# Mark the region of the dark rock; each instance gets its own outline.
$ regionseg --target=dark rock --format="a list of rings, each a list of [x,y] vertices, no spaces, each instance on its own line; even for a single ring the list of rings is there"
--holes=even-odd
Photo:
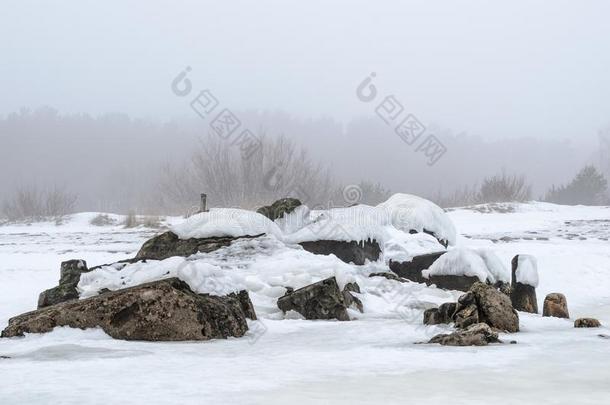
[[[355,307],[359,312],[363,313],[363,305],[360,299],[351,293],[362,293],[359,286],[356,282],[352,282],[346,284],[342,292],[346,306],[349,307]]]
[[[251,300],[247,291],[246,290],[242,290],[237,293],[232,293],[227,296],[233,297],[237,299],[243,311],[246,318],[253,320],[257,320],[257,318],[253,304]]]
[[[427,269],[441,256],[447,252],[443,251],[439,252],[416,256],[409,262],[400,262],[390,261],[389,268],[399,276],[408,280],[421,283],[426,283],[429,281],[422,276],[421,271]]]
[[[429,285],[436,285],[436,287],[446,290],[468,291],[474,284],[480,282],[479,278],[477,277],[461,275],[462,276],[452,275],[431,275],[425,282]]]
[[[69,260],[61,263],[59,285],[53,288],[44,291],[39,295],[38,302],[38,308],[41,308],[67,301],[79,298],[79,294],[76,288],[80,280],[80,275],[83,273],[88,271],[86,262],[82,260]]]
[[[206,340],[217,338],[242,337],[248,329],[246,319],[238,299],[234,297],[223,297],[197,294],[192,291],[186,283],[176,278],[171,278],[111,292],[86,299],[66,302],[20,315],[9,320],[9,324],[2,333],[2,337],[22,336],[26,333],[46,333],[59,326],[66,326],[82,329],[100,327],[113,338],[128,340],[163,341]]]
[[[543,312],[543,317],[548,317],[569,318],[569,314],[566,297],[562,294],[558,293],[551,293],[546,296],[544,301]]]
[[[293,310],[299,313],[309,320],[316,319],[337,319],[342,321],[346,321],[350,320],[347,312],[347,305],[345,301],[344,296],[337,283],[335,277],[332,277],[321,281],[296,290],[291,293],[279,298],[277,304],[280,309],[284,312]]]
[[[262,235],[248,235],[237,238],[231,237],[218,237],[200,238],[180,239],[175,233],[168,231],[152,238],[144,243],[134,260],[162,260],[174,256],[188,257],[199,252],[204,253],[208,253],[229,245],[234,241],[241,238],[247,239],[258,237]]]
[[[511,333],[519,331],[519,319],[518,314],[512,306],[510,298],[489,285],[477,281],[470,290],[474,295],[479,315],[480,321],[485,323],[493,328]]]
[[[498,334],[491,329],[490,326],[484,323],[476,323],[478,324],[470,325],[468,328],[460,330],[450,334],[441,334],[434,337],[428,342],[432,344],[437,343],[448,346],[485,346],[491,343],[502,343],[498,338]]]
[[[469,292],[459,297],[453,316],[456,328],[464,329],[474,324],[480,323],[479,312],[477,305],[476,298],[473,292]]]
[[[378,273],[373,273],[369,274],[369,277],[383,277],[389,280],[391,280],[401,282],[407,282],[408,280],[401,277],[400,277],[394,273],[386,272],[376,272]]]
[[[497,281],[497,282],[493,284],[494,288],[498,290],[502,293],[510,297],[512,293],[512,289],[511,284],[503,281]]]
[[[284,198],[274,202],[272,205],[259,208],[256,212],[263,215],[268,218],[272,221],[281,218],[285,215],[291,213],[295,209],[302,204],[300,200],[293,198]]]
[[[510,295],[512,304],[516,310],[531,313],[538,313],[537,299],[536,294],[535,287],[525,284],[516,281],[516,272],[518,265],[519,255],[516,255],[511,261],[512,266],[511,291]]]
[[[596,319],[592,318],[578,318],[574,323],[574,327],[577,328],[596,328],[601,327],[601,323]]]
[[[424,312],[424,324],[428,325],[445,324],[453,322],[453,316],[457,308],[457,303],[445,303],[440,306],[441,307],[429,309]]]
[[[347,263],[352,263],[358,265],[364,265],[366,260],[373,261],[378,261],[381,251],[379,245],[375,240],[370,240],[359,242],[355,241],[319,240],[298,243],[307,251],[315,254],[324,255],[328,255],[333,254],[341,260]]]

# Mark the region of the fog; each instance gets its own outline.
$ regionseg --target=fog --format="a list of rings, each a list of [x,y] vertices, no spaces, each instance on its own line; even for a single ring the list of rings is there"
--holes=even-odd
[[[189,105],[199,90],[209,89],[222,106],[237,115],[245,128],[274,137],[282,134],[307,149],[313,160],[329,167],[333,177],[343,184],[372,181],[392,190],[431,196],[471,185],[501,171],[526,175],[536,199],[553,184],[567,183],[584,164],[595,164],[608,173],[608,155],[599,136],[610,124],[610,3],[603,1],[513,1],[502,4],[484,1],[333,1],[233,1],[221,2],[187,1],[74,2],[6,1],[0,16],[0,87],[0,193],[5,195],[25,184],[57,184],[78,195],[78,210],[122,210],[151,208],[159,189],[159,170],[165,164],[179,165],[189,160],[201,137],[209,133],[211,117],[200,118]],[[443,144],[446,151],[432,166],[425,155],[399,137],[375,112],[385,96],[392,96]],[[373,85],[379,94],[375,102],[363,102],[357,95],[357,87],[374,72]],[[171,82],[188,67],[192,93],[187,97],[177,96]]]

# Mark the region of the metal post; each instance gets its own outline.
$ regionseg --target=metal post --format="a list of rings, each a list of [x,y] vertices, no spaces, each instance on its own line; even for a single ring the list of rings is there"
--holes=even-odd
[[[208,212],[207,207],[207,195],[204,193],[203,192],[200,196],[201,199],[200,204],[200,212]]]

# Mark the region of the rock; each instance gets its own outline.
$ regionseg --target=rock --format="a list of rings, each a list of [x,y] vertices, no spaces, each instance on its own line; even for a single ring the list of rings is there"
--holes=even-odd
[[[461,276],[453,275],[432,275],[425,281],[427,285],[436,285],[436,287],[446,290],[468,291],[474,284],[480,282],[479,278],[470,276],[460,275]]]
[[[237,293],[232,293],[227,296],[233,297],[237,299],[244,313],[244,316],[252,320],[257,320],[257,318],[253,304],[250,299],[248,292],[246,290],[242,290]]]
[[[293,310],[299,313],[309,320],[318,319],[337,319],[343,321],[350,321],[347,311],[347,305],[345,301],[344,296],[337,283],[335,276],[321,281],[296,290],[279,298],[277,304],[284,313]]]
[[[475,296],[473,292],[469,292],[459,297],[453,316],[456,328],[460,329],[464,329],[472,325],[480,322],[479,313]]]
[[[544,301],[543,312],[543,317],[548,317],[569,318],[569,314],[566,297],[562,294],[558,293],[552,293],[547,295]]]
[[[511,333],[519,331],[519,319],[518,314],[512,306],[510,298],[489,285],[477,281],[470,290],[474,295],[480,320],[493,328]]]
[[[517,281],[516,273],[519,261],[519,255],[516,255],[512,260],[512,271],[510,297],[513,307],[518,311],[538,314],[537,300],[535,287],[530,285],[521,283]]]
[[[574,323],[574,327],[577,328],[596,328],[601,327],[601,323],[596,319],[592,318],[578,318]]]
[[[428,325],[445,324],[453,322],[453,316],[457,308],[457,303],[445,303],[437,308],[433,308],[429,309],[424,312],[424,324]]]
[[[448,346],[485,346],[491,343],[502,343],[498,338],[498,334],[491,329],[490,326],[484,323],[478,323],[468,327],[468,328],[449,334],[441,334],[434,337],[428,342],[432,344],[437,343]]]
[[[389,268],[399,276],[408,280],[421,283],[428,283],[427,279],[423,278],[421,271],[427,269],[441,256],[446,252],[444,251],[416,256],[409,262],[402,262],[390,261]]]
[[[302,204],[300,200],[293,198],[284,198],[274,202],[272,205],[259,208],[256,212],[263,215],[273,221],[280,218],[284,217],[284,215],[291,213],[295,209]]]
[[[99,327],[115,339],[157,341],[207,340],[217,338],[242,337],[248,329],[246,318],[238,298],[195,294],[184,281],[175,278],[171,278],[111,292],[85,299],[65,302],[20,315],[9,320],[9,324],[2,333],[2,337],[23,336],[24,333],[46,333],[59,326],[66,326],[83,329]]]
[[[208,253],[229,245],[234,241],[241,238],[254,238],[262,235],[250,235],[237,238],[231,237],[218,237],[200,238],[180,239],[174,232],[168,231],[146,241],[136,256],[134,260],[162,260],[174,256],[180,256],[187,257],[199,252]]]
[[[383,277],[389,280],[391,280],[401,282],[407,282],[408,280],[398,276],[394,273],[388,272],[376,272],[378,273],[373,273],[369,274],[369,277]]]
[[[378,261],[381,251],[379,245],[375,240],[370,240],[359,242],[355,241],[320,240],[299,243],[305,250],[315,254],[324,255],[334,254],[338,258],[344,262],[348,263],[352,263],[356,265],[364,265],[366,260],[373,261]]]
[[[359,285],[354,282],[350,282],[352,283],[347,283],[342,292],[345,303],[347,307],[355,307],[359,312],[363,313],[363,305],[360,299],[351,293],[361,293]]]
[[[58,286],[44,291],[39,295],[38,302],[38,308],[41,308],[67,301],[79,298],[79,294],[76,288],[80,280],[80,274],[88,271],[86,262],[82,260],[70,260],[61,263],[60,270],[60,278]]]

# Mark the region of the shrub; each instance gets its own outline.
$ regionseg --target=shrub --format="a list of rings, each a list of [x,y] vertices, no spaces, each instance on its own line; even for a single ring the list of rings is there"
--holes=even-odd
[[[587,205],[603,205],[608,203],[608,186],[606,178],[593,166],[587,165],[581,170],[570,183],[558,187],[552,186],[545,196],[545,201],[551,202],[559,204],[574,205],[580,204]]]
[[[490,177],[484,179],[478,194],[478,201],[481,203],[506,202],[523,202],[531,200],[531,186],[527,184],[525,176],[509,175],[504,171],[500,174]]]
[[[37,221],[50,219],[55,220],[58,224],[67,215],[73,212],[77,199],[76,195],[70,193],[63,189],[56,186],[42,191],[34,186],[18,188],[12,195],[4,200],[2,204],[2,214],[10,221]]]

